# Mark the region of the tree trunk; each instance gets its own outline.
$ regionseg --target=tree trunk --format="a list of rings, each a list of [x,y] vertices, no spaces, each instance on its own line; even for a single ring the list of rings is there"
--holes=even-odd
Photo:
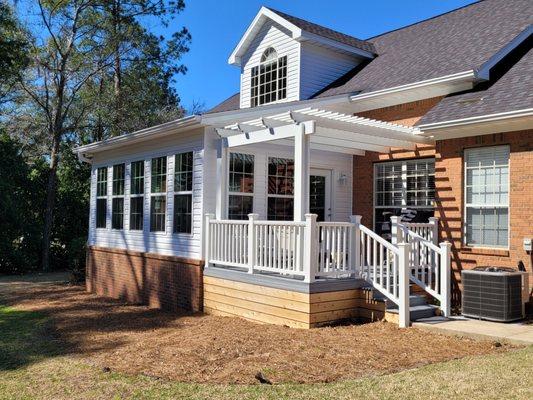
[[[48,179],[46,191],[46,204],[44,224],[42,250],[42,267],[43,271],[48,271],[50,268],[50,248],[51,236],[53,221],[53,213],[55,205],[57,180],[57,169],[60,138],[60,134],[54,131],[52,147],[50,158],[50,166],[48,174]]]
[[[122,93],[121,69],[120,47],[121,37],[120,39],[121,30],[120,26],[121,22],[121,7],[120,0],[115,0],[112,12],[113,22],[114,46],[114,79],[115,111],[115,116],[112,129],[113,136],[121,134],[122,110]]]

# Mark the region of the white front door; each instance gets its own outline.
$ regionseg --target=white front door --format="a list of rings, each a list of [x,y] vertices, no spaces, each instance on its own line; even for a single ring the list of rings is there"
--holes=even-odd
[[[309,212],[318,215],[317,221],[331,221],[332,216],[331,201],[331,181],[332,171],[325,169],[310,169],[309,204]]]

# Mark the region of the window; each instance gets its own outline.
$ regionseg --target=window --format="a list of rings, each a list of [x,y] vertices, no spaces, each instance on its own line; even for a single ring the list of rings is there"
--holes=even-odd
[[[125,164],[119,164],[113,166],[112,193],[112,229],[123,229],[124,217],[124,194],[125,172]]]
[[[465,241],[467,245],[498,247],[508,247],[509,226],[509,150],[509,146],[495,146],[491,147],[478,148],[465,150],[465,207],[466,211],[465,230]]]
[[[143,230],[144,204],[144,161],[131,162],[130,181],[130,230]]]
[[[294,164],[293,160],[273,157],[270,156],[268,166],[268,194],[267,217],[270,220],[292,220],[294,216]]]
[[[248,218],[248,214],[253,212],[254,175],[254,156],[246,154],[230,153],[229,176],[229,185],[228,218],[242,220]]]
[[[192,197],[193,175],[193,152],[185,152],[187,153],[175,154],[174,197],[174,222],[173,229],[174,233],[192,233]]]
[[[260,66],[256,66],[251,69],[251,106],[255,107],[259,105],[266,104],[280,100],[285,99],[287,94],[287,56],[278,58],[276,51],[272,48],[267,48],[261,58]]]
[[[434,168],[434,159],[419,159],[375,164],[374,181],[375,231],[387,238],[390,237],[390,216],[401,216],[405,220],[412,222],[427,222],[429,217],[434,216],[434,209],[433,205],[435,191]]]
[[[154,232],[165,231],[166,207],[166,194],[167,184],[166,180],[167,172],[167,156],[151,159],[151,184],[150,219],[150,231]]]
[[[97,186],[96,213],[96,228],[106,228],[107,224],[107,184],[108,176],[107,167],[102,167],[97,169]]]

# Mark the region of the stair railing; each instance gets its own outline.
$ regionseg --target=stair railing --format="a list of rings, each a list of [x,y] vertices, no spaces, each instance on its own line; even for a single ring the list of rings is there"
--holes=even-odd
[[[451,244],[447,242],[443,242],[438,245],[437,236],[435,228],[430,225],[435,224],[436,218],[430,224],[407,224],[401,223],[401,217],[391,217],[393,242],[406,242],[410,244],[409,255],[408,259],[410,276],[409,279],[427,293],[439,301],[441,311],[444,316],[450,316],[450,299],[451,295],[450,290],[451,268]],[[410,229],[410,225],[415,228],[419,228],[418,231]],[[420,229],[427,228],[423,225],[428,225],[430,229]],[[422,236],[425,232],[428,235]]]
[[[410,243],[399,243],[394,245],[389,242],[370,229],[360,223],[361,216],[353,216],[352,221],[356,226],[356,246],[355,250],[356,258],[356,266],[359,276],[371,283],[373,287],[393,302],[398,305],[399,313],[399,327],[408,327],[410,323],[409,300],[409,263]]]

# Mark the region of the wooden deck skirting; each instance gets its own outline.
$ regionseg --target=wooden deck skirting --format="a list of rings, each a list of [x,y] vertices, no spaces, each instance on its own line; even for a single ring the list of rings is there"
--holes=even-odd
[[[204,312],[209,314],[225,316],[238,316],[255,322],[274,324],[306,329],[332,324],[347,319],[380,320],[385,318],[385,302],[375,301],[370,299],[369,291],[360,288],[313,293],[307,293],[270,287],[255,283],[247,283],[216,277],[204,275]]]

